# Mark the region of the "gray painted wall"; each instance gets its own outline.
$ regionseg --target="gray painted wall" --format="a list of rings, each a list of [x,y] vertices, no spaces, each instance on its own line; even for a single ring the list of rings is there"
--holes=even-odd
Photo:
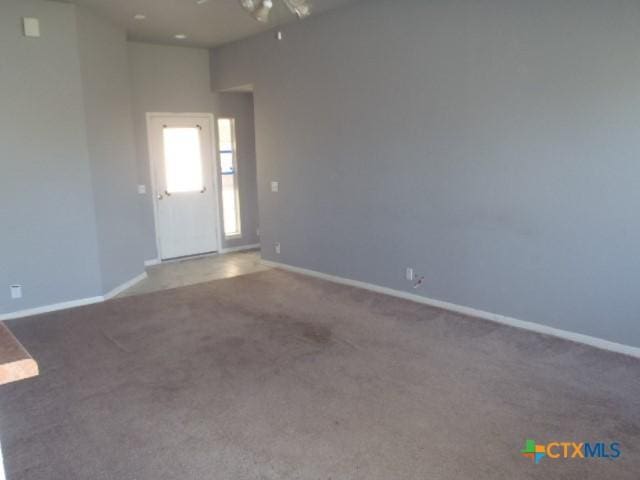
[[[0,5],[0,144],[0,226],[0,314],[102,295],[143,272],[142,236],[136,194],[137,171],[134,152],[127,49],[124,32],[80,8],[67,4],[37,0],[5,0]],[[21,19],[25,16],[38,17],[41,24],[42,38],[23,37]],[[24,299],[11,301],[8,286],[14,283],[24,286]]]
[[[255,86],[256,135],[263,256],[267,259],[407,291],[414,291],[404,279],[404,267],[412,266],[427,279],[417,294],[640,347],[640,296],[637,289],[640,266],[640,226],[638,218],[640,163],[640,3],[634,0],[436,0],[371,0],[286,27],[280,43],[270,33],[211,51],[213,89],[221,89],[251,83]],[[280,180],[280,193],[269,193],[271,179]],[[282,255],[274,255],[273,243],[282,243]]]
[[[130,85],[130,77],[126,36],[124,31],[97,17],[84,8],[78,8],[78,24],[79,44],[83,81],[85,114],[97,225],[97,235],[99,250],[103,291],[107,292],[142,273],[144,256],[143,245],[143,233],[137,188],[137,167],[134,143]]]
[[[71,5],[31,0],[2,0],[0,7],[0,312],[7,312],[97,295],[101,293],[101,283],[92,188],[85,127],[82,84],[77,44],[75,8]],[[23,38],[21,22],[22,16],[35,16],[41,19],[42,38]],[[11,282],[24,285],[24,299],[10,300],[8,286]]]
[[[179,112],[211,113],[215,116],[233,116],[237,118],[239,155],[238,162],[241,212],[243,235],[241,239],[225,242],[223,248],[258,243],[257,232],[257,205],[252,95],[230,94],[218,95],[211,92],[210,83],[208,51],[204,49],[164,46],[130,42],[129,49],[132,83],[134,120],[139,180],[148,186],[148,195],[140,199],[143,217],[145,259],[155,259],[157,255],[147,140],[146,112]]]

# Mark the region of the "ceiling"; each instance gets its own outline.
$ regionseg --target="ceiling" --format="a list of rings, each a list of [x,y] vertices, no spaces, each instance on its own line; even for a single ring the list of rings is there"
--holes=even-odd
[[[130,40],[154,43],[206,47],[213,47],[259,33],[292,21],[299,21],[284,5],[281,0],[275,0],[270,22],[266,24],[257,22],[242,8],[237,0],[205,0],[200,5],[197,0],[66,0],[72,3],[86,6],[95,12],[110,19],[118,25],[126,29]],[[312,0],[313,14],[332,9],[357,0]],[[134,20],[135,14],[143,14],[147,17],[143,20]],[[188,37],[180,41],[173,36],[183,34]]]

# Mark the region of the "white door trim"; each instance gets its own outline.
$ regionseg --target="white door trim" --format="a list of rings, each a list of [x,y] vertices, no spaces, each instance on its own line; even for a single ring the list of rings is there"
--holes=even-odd
[[[151,155],[152,149],[151,120],[158,117],[172,117],[183,118],[187,117],[192,118],[194,117],[205,118],[209,121],[211,140],[211,156],[213,163],[212,174],[213,178],[214,198],[217,199],[215,208],[218,242],[218,251],[222,250],[224,245],[221,221],[219,185],[219,165],[217,147],[218,142],[217,140],[214,115],[210,113],[166,112],[146,112],[147,148],[153,207],[155,240],[159,260],[162,256],[161,245],[158,226],[159,220],[155,165]]]

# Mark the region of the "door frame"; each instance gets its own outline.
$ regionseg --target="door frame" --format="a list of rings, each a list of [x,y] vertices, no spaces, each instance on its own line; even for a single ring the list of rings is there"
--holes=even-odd
[[[154,233],[156,244],[158,262],[162,262],[162,252],[158,226],[159,222],[158,201],[157,197],[158,193],[156,183],[157,183],[155,162],[152,156],[152,139],[151,120],[158,117],[199,118],[208,120],[210,125],[211,151],[211,156],[213,164],[212,173],[212,178],[214,197],[216,199],[215,212],[215,219],[217,227],[218,245],[218,249],[216,253],[221,253],[224,249],[224,238],[222,230],[221,218],[219,186],[219,163],[217,151],[217,132],[215,126],[215,118],[212,113],[166,112],[146,112],[146,119],[147,145],[148,152],[149,168],[154,220]]]

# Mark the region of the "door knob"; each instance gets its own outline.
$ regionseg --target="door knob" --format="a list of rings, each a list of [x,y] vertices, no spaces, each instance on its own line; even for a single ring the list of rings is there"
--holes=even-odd
[[[200,193],[205,193],[207,189],[206,186],[203,186],[202,191],[201,189]]]
[[[163,199],[163,195],[162,194],[158,194],[157,197],[158,200],[162,200]]]

